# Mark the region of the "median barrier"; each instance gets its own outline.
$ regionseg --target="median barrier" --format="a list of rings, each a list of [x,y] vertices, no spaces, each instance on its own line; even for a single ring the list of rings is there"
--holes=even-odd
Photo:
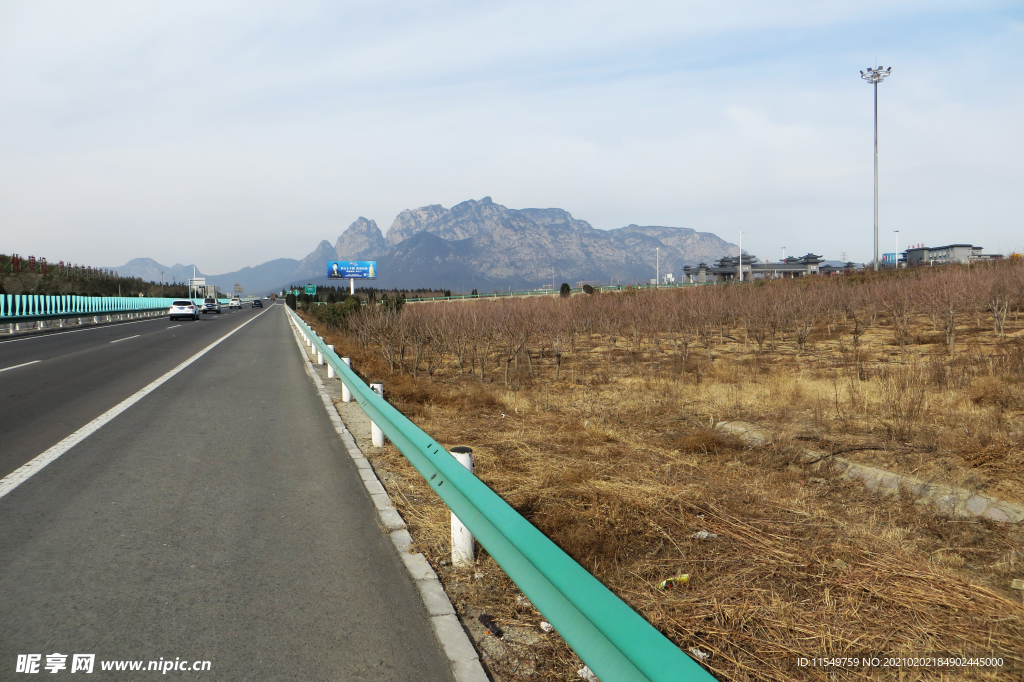
[[[98,322],[101,316],[106,316],[110,322],[114,315],[148,315],[166,312],[175,298],[113,297],[22,295],[13,295],[5,294],[0,296],[0,324],[8,324],[12,333],[18,324],[36,322],[41,323],[48,320],[65,320],[75,318],[92,318],[93,322]]]
[[[370,419],[412,464],[424,479],[593,672],[604,682],[633,682],[706,681],[714,678],[596,579],[478,479],[455,458],[363,382],[292,310],[286,308],[291,321],[309,343],[318,350]]]

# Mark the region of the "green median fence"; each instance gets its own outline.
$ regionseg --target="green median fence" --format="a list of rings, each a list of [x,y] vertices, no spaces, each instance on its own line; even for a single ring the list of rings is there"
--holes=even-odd
[[[138,313],[161,310],[166,311],[177,298],[113,297],[20,295],[0,295],[0,324],[7,323],[115,314]]]
[[[584,569],[478,479],[430,437],[369,388],[292,310],[286,308],[295,325],[313,344],[373,422],[377,424],[459,519],[602,682],[650,682],[709,681],[713,677]]]

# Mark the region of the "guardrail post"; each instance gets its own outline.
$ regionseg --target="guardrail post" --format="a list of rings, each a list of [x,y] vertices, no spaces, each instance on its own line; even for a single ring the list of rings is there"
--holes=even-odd
[[[474,566],[475,540],[471,533],[452,511],[451,516],[451,556],[452,565],[457,568],[468,568]],[[472,449],[464,446],[457,446],[450,450],[451,455],[461,464],[472,473],[473,465]]]
[[[376,423],[371,420],[371,425],[372,445],[375,447],[383,447],[385,442],[383,431],[381,429]],[[382,399],[384,395],[384,385],[381,383],[371,383],[370,388],[373,392],[377,393]]]
[[[330,379],[335,377],[335,371],[333,366],[328,362],[327,369],[327,377]],[[332,353],[335,349],[335,347],[332,343],[326,346]]]
[[[346,403],[351,402],[352,398],[352,395],[348,387],[342,381],[342,401]],[[342,357],[341,361],[351,368],[351,358],[347,357]]]
[[[318,347],[317,349],[317,364],[319,365],[323,365],[325,364],[324,359],[322,352]]]

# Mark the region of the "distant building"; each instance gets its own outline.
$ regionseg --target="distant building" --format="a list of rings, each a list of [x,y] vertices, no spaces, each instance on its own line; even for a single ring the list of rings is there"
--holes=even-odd
[[[760,262],[756,256],[744,253],[742,260],[744,279],[800,277],[824,272],[821,255],[809,253],[801,257],[791,257],[779,262]],[[684,275],[690,283],[738,280],[740,261],[739,257],[726,256],[718,260],[713,267],[701,262],[698,266],[684,266]]]
[[[982,254],[982,247],[969,244],[953,244],[945,246],[929,247],[921,246],[908,249],[904,252],[906,262],[908,266],[930,265],[951,263],[966,264],[979,261],[985,261],[998,260],[1004,257],[1000,254]]]

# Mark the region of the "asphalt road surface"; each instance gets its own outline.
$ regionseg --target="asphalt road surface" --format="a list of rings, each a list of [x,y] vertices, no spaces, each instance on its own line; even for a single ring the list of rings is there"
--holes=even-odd
[[[162,319],[5,341],[0,344],[0,476],[6,476],[229,332],[236,332],[0,499],[0,680],[34,679],[16,671],[19,656],[39,655],[38,673],[54,680],[46,666],[51,653],[67,656],[57,675],[70,675],[75,654],[95,655],[91,680],[152,680],[162,673],[146,670],[149,663],[210,661],[208,671],[167,671],[170,678],[221,680],[452,680],[419,596],[388,537],[380,530],[372,503],[308,379],[281,305],[179,322]],[[142,661],[142,672],[104,672],[103,662]]]

